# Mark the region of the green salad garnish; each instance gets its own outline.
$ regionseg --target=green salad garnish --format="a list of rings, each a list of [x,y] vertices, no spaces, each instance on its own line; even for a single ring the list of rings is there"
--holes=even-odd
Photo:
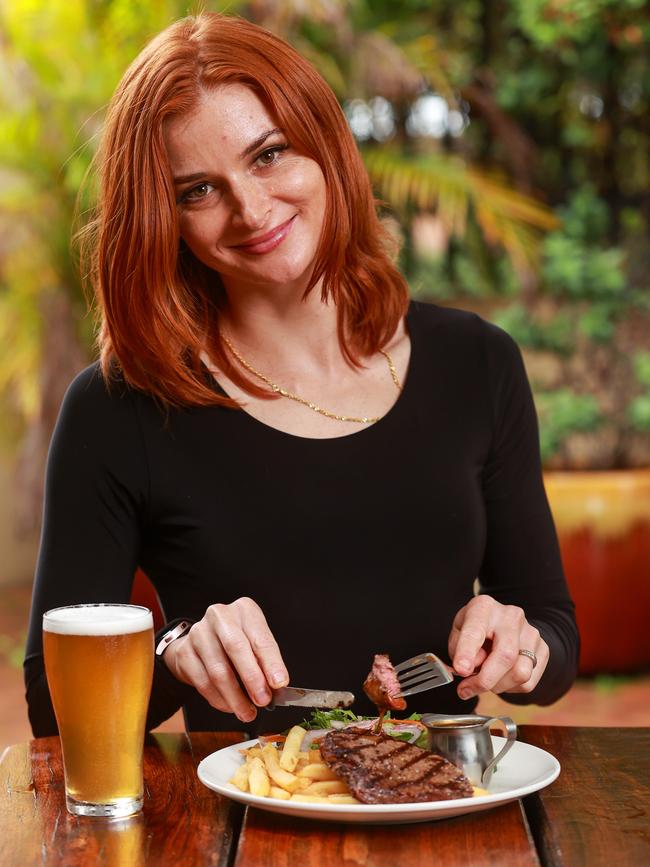
[[[347,724],[359,722],[367,717],[357,716],[352,710],[338,708],[331,710],[313,710],[309,720],[303,720],[299,725],[308,730],[330,728],[332,722],[340,722]]]
[[[334,722],[346,725],[377,718],[375,717],[358,715],[351,710],[341,708],[330,710],[313,710],[310,718],[302,721],[299,725],[307,730],[338,728],[331,725]],[[395,725],[411,721],[419,721],[422,717],[417,711],[406,718],[393,720],[389,711],[384,715],[384,723],[389,723],[384,732],[397,740],[408,742],[414,736],[410,732],[391,731],[391,722]],[[422,732],[415,745],[425,748],[427,740],[426,732]]]

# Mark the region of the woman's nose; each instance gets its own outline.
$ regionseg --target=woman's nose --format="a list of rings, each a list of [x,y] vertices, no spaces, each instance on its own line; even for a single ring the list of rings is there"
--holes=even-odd
[[[270,198],[268,192],[260,182],[253,178],[247,178],[231,184],[231,197],[233,209],[233,223],[239,222],[250,229],[258,230],[264,228],[271,209]]]

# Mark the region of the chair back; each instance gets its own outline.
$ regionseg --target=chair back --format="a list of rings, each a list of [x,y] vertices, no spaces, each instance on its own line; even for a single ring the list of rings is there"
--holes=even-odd
[[[135,574],[132,589],[130,603],[145,606],[152,611],[154,626],[154,630],[157,631],[164,625],[165,619],[160,600],[158,594],[153,585],[147,576],[142,570],[138,569]]]

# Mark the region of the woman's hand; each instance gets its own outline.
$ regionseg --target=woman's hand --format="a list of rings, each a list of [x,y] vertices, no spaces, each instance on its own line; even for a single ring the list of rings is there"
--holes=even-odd
[[[162,658],[177,679],[193,686],[212,706],[221,711],[233,713],[243,722],[251,722],[257,715],[255,705],[262,707],[269,703],[272,697],[271,690],[289,684],[289,676],[277,644],[260,607],[251,598],[243,597],[230,604],[215,604],[210,606],[201,620],[193,625],[188,634],[171,643]]]
[[[488,691],[496,693],[528,693],[534,689],[546,668],[549,657],[549,648],[537,629],[528,623],[521,608],[500,603],[488,595],[480,595],[474,598],[457,613],[450,634],[448,648],[454,671],[465,678],[458,685],[457,693],[464,700]],[[537,664],[533,669],[533,661],[529,656],[519,654],[519,650],[531,650],[537,658]]]

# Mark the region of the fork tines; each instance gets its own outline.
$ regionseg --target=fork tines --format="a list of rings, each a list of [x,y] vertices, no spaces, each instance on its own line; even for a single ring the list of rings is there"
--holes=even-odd
[[[432,653],[424,653],[406,660],[393,667],[398,676],[398,680],[402,688],[400,695],[404,697],[452,682],[453,677],[447,666]]]

